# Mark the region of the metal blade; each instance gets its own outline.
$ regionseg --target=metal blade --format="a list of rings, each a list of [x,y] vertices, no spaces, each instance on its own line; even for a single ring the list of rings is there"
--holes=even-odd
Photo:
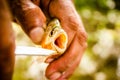
[[[21,46],[16,46],[15,54],[17,55],[21,55],[32,56],[46,56],[56,53],[56,51],[46,49],[35,47]]]

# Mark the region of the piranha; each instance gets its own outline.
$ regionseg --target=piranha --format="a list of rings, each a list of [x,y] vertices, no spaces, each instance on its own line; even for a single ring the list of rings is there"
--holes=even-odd
[[[67,47],[68,39],[67,33],[63,30],[58,19],[53,19],[53,20],[49,22],[47,28],[46,26],[45,32],[43,38],[41,42],[41,47],[44,48],[56,51],[56,54],[52,54],[55,56],[56,55],[57,56],[58,54],[58,56],[64,53]]]

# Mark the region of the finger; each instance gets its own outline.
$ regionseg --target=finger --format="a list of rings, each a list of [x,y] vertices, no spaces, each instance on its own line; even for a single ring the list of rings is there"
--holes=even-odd
[[[48,56],[45,61],[45,63],[51,63],[52,62],[61,56],[61,54],[55,54]]]
[[[49,12],[52,17],[55,17],[59,19],[64,30],[67,32],[68,36],[68,40],[69,40],[68,44],[69,46],[71,42],[78,29],[82,31],[85,31],[81,20],[80,17],[76,11],[74,6],[71,0],[52,0],[49,5]]]
[[[33,41],[34,42],[38,44],[39,44],[41,40],[44,33],[44,30],[46,26],[46,18],[41,9],[29,0],[16,0],[9,2],[12,7],[12,9],[11,9],[13,13],[14,14],[21,25],[23,29]]]
[[[59,76],[58,80],[68,79],[72,74],[75,70],[76,68],[79,64],[81,57],[80,59],[81,55],[78,57],[76,57],[76,60],[72,66],[73,67],[71,67],[67,69],[66,68],[66,72],[65,70],[60,77]]]
[[[3,80],[12,80],[13,71],[14,67],[14,60],[15,56],[14,55],[15,43],[14,43],[15,41],[13,32],[11,23],[11,19],[9,11],[5,2],[5,0],[0,0],[0,79]]]

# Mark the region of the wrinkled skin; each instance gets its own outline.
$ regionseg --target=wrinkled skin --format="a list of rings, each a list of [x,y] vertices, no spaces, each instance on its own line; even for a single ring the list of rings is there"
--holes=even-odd
[[[49,64],[46,70],[46,77],[50,79],[51,80],[67,80],[72,74],[78,65],[84,52],[86,48],[86,33],[84,29],[84,27],[78,14],[76,11],[72,2],[72,0],[11,0],[7,0],[10,9],[13,16],[22,27],[23,29],[26,33],[31,39],[31,40],[37,44],[40,44],[42,37],[44,33],[44,30],[46,27],[47,22],[53,18],[58,18],[60,21],[63,29],[67,32],[68,38],[68,42],[67,49],[63,55],[57,59],[54,60],[50,58],[46,60]],[[3,44],[0,47],[0,54],[5,54],[6,55],[2,55],[7,58],[8,57],[9,61],[6,61],[5,67],[5,68],[2,67],[2,65],[1,63],[5,62],[5,61],[1,60],[0,61],[0,69],[3,68],[4,70],[7,70],[8,68],[7,64],[9,64],[11,65],[10,70],[9,68],[8,73],[4,74],[4,72],[1,72],[0,74],[7,76],[9,73],[9,76],[12,76],[13,67],[14,63],[14,53],[13,55],[14,49],[14,39],[11,40],[12,37],[9,37],[12,36],[13,36],[11,27],[8,26],[7,27],[11,28],[9,29],[8,29],[6,33],[1,33],[2,28],[0,31],[0,36],[3,38],[0,38],[0,45]],[[1,79],[4,80],[11,80],[12,77],[9,77],[9,79]],[[7,45],[5,42],[3,41],[7,41]],[[8,55],[6,54],[10,54],[10,58]],[[0,20],[1,23],[3,21],[1,20]],[[7,25],[3,25],[1,26],[5,26]],[[5,34],[4,36],[1,34]],[[5,0],[1,0],[3,1]],[[6,21],[8,22],[10,21]],[[11,23],[7,23],[9,24]],[[5,28],[4,30],[6,30]],[[11,33],[11,35],[9,34]],[[7,49],[7,53],[6,51]],[[2,53],[1,52],[2,50]],[[0,58],[1,59],[1,56]]]

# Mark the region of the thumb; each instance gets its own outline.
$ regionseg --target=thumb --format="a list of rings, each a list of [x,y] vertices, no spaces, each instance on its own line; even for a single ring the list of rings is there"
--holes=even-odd
[[[39,44],[41,40],[44,33],[44,30],[46,22],[46,18],[41,9],[29,0],[16,0],[18,1],[13,1],[9,2],[10,4],[10,6],[12,6],[11,10],[13,14],[13,16],[14,14],[16,18],[18,22],[19,22],[23,29],[32,40],[34,42],[38,44]]]

